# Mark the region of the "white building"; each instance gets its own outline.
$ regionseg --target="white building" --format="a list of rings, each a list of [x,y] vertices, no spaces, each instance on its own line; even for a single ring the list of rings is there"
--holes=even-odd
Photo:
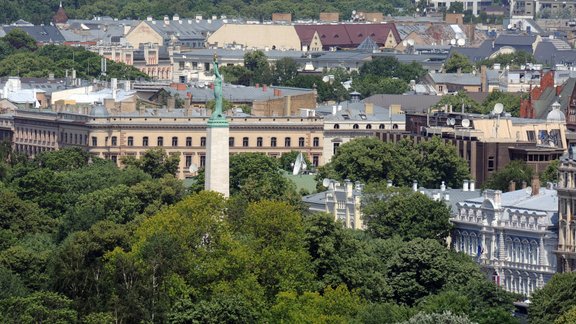
[[[498,190],[486,190],[483,197],[467,200],[457,204],[458,212],[451,219],[455,227],[452,237],[453,248],[476,258],[486,271],[488,276],[507,291],[523,294],[529,296],[548,281],[556,271],[556,258],[554,251],[558,243],[556,231],[558,222],[558,193],[551,185],[540,189],[539,181],[535,179],[531,187],[504,193]]]

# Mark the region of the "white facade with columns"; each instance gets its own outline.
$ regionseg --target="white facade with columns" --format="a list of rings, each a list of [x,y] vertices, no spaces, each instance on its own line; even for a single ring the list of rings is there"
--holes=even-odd
[[[518,293],[529,297],[537,288],[541,288],[552,276],[556,271],[556,257],[554,253],[558,240],[556,232],[558,221],[558,192],[550,185],[546,188],[539,188],[539,183],[535,181],[532,187],[505,193],[493,190],[486,190],[483,197],[465,201],[457,204],[457,212],[451,220],[455,228],[452,234],[452,246],[457,251],[463,252],[476,258],[491,279],[507,291]]]

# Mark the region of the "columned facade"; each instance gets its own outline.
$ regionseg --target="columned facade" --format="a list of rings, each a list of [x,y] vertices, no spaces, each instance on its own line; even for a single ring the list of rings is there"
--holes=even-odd
[[[559,168],[558,193],[559,205],[559,224],[558,235],[559,237],[557,250],[558,262],[558,272],[571,272],[576,270],[576,248],[575,244],[576,234],[576,225],[574,217],[574,211],[576,207],[576,163],[571,156],[561,160],[561,164]]]

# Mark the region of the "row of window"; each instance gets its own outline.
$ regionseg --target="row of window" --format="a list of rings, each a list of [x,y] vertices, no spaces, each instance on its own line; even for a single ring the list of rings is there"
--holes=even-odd
[[[110,139],[110,146],[118,146],[118,137],[113,135]],[[142,139],[142,146],[146,147],[150,145],[149,137],[145,135]],[[291,147],[292,143],[292,139],[289,136],[284,139],[284,147]],[[242,147],[249,147],[250,142],[248,137],[242,137]],[[270,137],[270,147],[276,147],[278,142],[277,137]],[[305,137],[298,137],[298,147],[305,147]],[[262,147],[264,142],[263,136],[256,139],[256,147]],[[156,142],[157,146],[164,146],[164,137],[158,136]],[[178,137],[172,137],[171,146],[176,147],[179,145],[179,141]],[[134,146],[134,137],[128,136],[126,146]],[[320,145],[319,137],[313,137],[313,147],[319,147]],[[186,137],[185,144],[188,147],[192,146],[192,137]],[[229,137],[229,147],[235,147],[235,137]],[[201,137],[200,142],[200,146],[206,146],[206,137]],[[97,146],[98,144],[97,137],[92,137],[92,146]],[[108,136],[105,139],[105,145],[108,145]]]
[[[334,124],[333,128],[336,129],[340,129],[340,125],[338,124]],[[364,127],[367,129],[372,129],[372,125],[370,124],[368,124]],[[359,129],[359,125],[358,124],[354,124],[352,128],[355,129]],[[379,127],[379,129],[385,129],[385,125],[384,124],[380,124]],[[397,124],[393,124],[392,129],[398,129],[398,125]]]

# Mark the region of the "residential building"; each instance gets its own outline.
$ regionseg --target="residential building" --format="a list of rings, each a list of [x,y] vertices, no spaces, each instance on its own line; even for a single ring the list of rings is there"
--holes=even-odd
[[[539,180],[535,179],[530,187],[503,193],[498,190],[485,190],[483,197],[466,200],[457,204],[457,210],[451,219],[454,226],[451,243],[454,250],[465,253],[475,258],[481,265],[490,279],[506,290],[530,297],[536,289],[542,288],[556,271],[556,256],[554,252],[558,243],[557,229],[558,223],[558,202],[560,193],[550,184],[544,188],[540,188]]]
[[[557,186],[559,202],[558,203],[559,222],[558,227],[558,244],[556,252],[558,263],[558,272],[572,272],[576,270],[576,225],[575,221],[576,199],[576,164],[573,153],[571,149],[568,155],[562,158],[559,170],[558,186]]]
[[[302,51],[315,51],[345,49],[353,49],[358,47],[366,38],[370,38],[382,49],[392,49],[402,41],[394,23],[351,24],[347,24],[326,24],[304,25],[294,25],[295,29],[300,41],[300,47]]]
[[[267,24],[224,24],[207,37],[206,42],[209,48],[247,49],[297,51],[301,50],[299,37],[293,25]],[[282,35],[282,37],[277,36]]]

